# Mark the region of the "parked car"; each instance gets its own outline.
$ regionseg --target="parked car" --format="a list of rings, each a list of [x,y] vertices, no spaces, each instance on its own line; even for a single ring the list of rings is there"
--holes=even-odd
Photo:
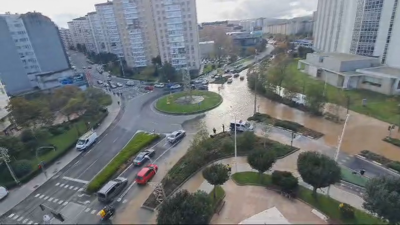
[[[123,84],[121,83],[117,83],[115,84],[119,87],[123,87]]]
[[[105,83],[104,84],[103,83],[104,87],[109,87],[109,84]]]
[[[122,177],[118,177],[113,180],[110,181],[103,186],[97,193],[98,200],[101,202],[106,203],[112,202],[122,191],[127,185],[127,179]]]
[[[114,84],[111,84],[110,87],[114,89],[118,87]]]
[[[148,91],[153,91],[154,90],[154,86],[146,86],[144,89]]]
[[[146,184],[154,177],[158,170],[158,166],[155,164],[150,164],[140,170],[137,175],[135,180],[137,184],[142,185]]]
[[[7,189],[4,187],[0,186],[0,201],[6,198],[8,194],[8,193]]]
[[[134,166],[140,166],[142,165],[152,157],[155,155],[155,150],[153,149],[150,149],[143,151],[138,154],[134,160],[133,163]]]
[[[105,83],[103,81],[99,80],[97,80],[97,83],[101,85],[101,84]]]
[[[181,85],[177,84],[173,85],[169,88],[172,89],[180,89],[181,87]]]
[[[233,81],[232,77],[231,79],[230,77],[227,81],[228,84],[232,83]]]
[[[126,85],[129,86],[134,86],[135,84],[135,82],[130,80],[131,81],[127,81]]]
[[[154,87],[159,88],[164,88],[165,86],[165,84],[163,83],[157,83],[159,84],[155,84]]]
[[[167,140],[172,144],[176,143],[182,139],[186,136],[186,132],[183,130],[178,130],[173,132],[167,136]]]

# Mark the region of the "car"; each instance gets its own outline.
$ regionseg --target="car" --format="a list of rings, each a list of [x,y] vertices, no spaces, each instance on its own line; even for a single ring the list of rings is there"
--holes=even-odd
[[[131,80],[129,81],[127,81],[126,84],[128,86],[134,86],[135,84],[135,82]]]
[[[165,84],[161,83],[157,83],[159,84],[155,84],[154,87],[159,88],[164,88],[165,86]]]
[[[147,149],[147,150],[140,152],[136,157],[133,162],[133,165],[136,166],[140,166],[144,164],[145,162],[149,160],[149,158],[154,156],[155,154],[155,150],[153,149]]]
[[[114,84],[111,84],[110,87],[114,89],[118,87]]]
[[[121,83],[117,83],[115,84],[119,87],[123,87],[123,84]]]
[[[173,132],[167,136],[167,140],[172,144],[176,143],[182,139],[186,136],[186,132],[183,130],[178,130]]]
[[[172,89],[180,89],[181,87],[181,85],[177,84],[173,85],[169,88]]]
[[[110,76],[109,78],[108,76],[107,81],[111,81],[112,80]]]
[[[86,67],[81,68],[84,69],[86,69]]]
[[[92,69],[92,66],[88,66],[88,69]]]
[[[208,83],[208,80],[204,80],[202,83],[202,85],[208,85],[209,81]]]
[[[98,200],[101,202],[105,203],[109,203],[113,201],[125,188],[126,187],[128,182],[127,178],[122,177],[118,177],[114,179],[105,184],[97,193]]]
[[[7,189],[4,187],[0,186],[0,201],[6,198],[8,194],[8,193]]]
[[[105,87],[109,87],[109,84],[105,83],[102,85]]]
[[[99,80],[97,80],[97,83],[101,85],[101,84],[105,83],[103,81]]]
[[[140,170],[137,175],[135,181],[138,185],[144,185],[146,184],[154,177],[158,170],[158,166],[155,164],[150,164]]]
[[[154,86],[146,86],[144,89],[148,91],[153,91],[154,90]]]

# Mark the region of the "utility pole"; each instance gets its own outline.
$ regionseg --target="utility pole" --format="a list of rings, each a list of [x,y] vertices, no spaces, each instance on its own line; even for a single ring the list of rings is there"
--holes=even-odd
[[[20,184],[20,182],[17,178],[9,164],[10,160],[10,158],[8,154],[8,149],[0,147],[0,160],[3,160],[9,170],[10,173],[14,180],[17,184]]]
[[[122,57],[118,57],[120,64],[120,65],[122,72],[122,76],[125,77],[125,73],[122,61]]]
[[[259,79],[259,75],[261,71],[260,70],[260,65],[257,65],[258,61],[257,54],[257,49],[255,52],[255,64],[257,67],[257,69],[253,70],[255,72],[254,76],[256,76],[254,80],[255,80],[254,97],[254,114],[258,113],[257,112],[257,84]]]
[[[185,99],[187,103],[191,103],[192,101],[192,96],[191,79],[189,69],[188,65],[187,64],[186,68],[187,69],[182,69],[182,78],[184,90],[187,94]],[[187,71],[185,72],[184,70],[185,70]],[[188,98],[189,96],[189,100]]]

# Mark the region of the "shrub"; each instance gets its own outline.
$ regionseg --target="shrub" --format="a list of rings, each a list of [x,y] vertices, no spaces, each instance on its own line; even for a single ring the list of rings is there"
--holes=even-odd
[[[27,130],[23,130],[20,136],[22,142],[27,143],[25,142],[29,142],[29,141],[34,139],[34,136],[31,130],[29,129],[25,129]]]
[[[52,135],[56,136],[61,134],[65,132],[65,130],[63,126],[51,126],[53,127],[49,127],[48,130]]]
[[[277,126],[291,130],[295,132],[297,132],[305,126],[302,125],[291,121],[279,120],[277,122],[276,120],[275,126]]]
[[[12,163],[12,165],[13,171],[17,177],[22,177],[30,173],[32,170],[33,169],[32,166],[31,162],[28,160],[19,160]]]
[[[265,122],[273,118],[271,116],[267,114],[255,113],[255,114],[247,119],[250,121],[261,122]]]
[[[129,142],[126,147],[121,150],[116,157],[112,159],[109,164],[104,167],[100,173],[96,175],[88,185],[87,191],[91,193],[95,192],[101,188],[118,170],[121,166],[123,164],[129,159],[136,154],[142,149],[157,139],[160,136],[153,134],[141,133],[137,133]]]
[[[380,163],[384,165],[386,165],[392,162],[391,160],[381,155],[375,153],[368,150],[362,150],[360,154],[361,155],[368,159],[368,160],[372,160]]]
[[[400,162],[396,161],[389,163],[388,166],[390,168],[399,172],[400,172]]]
[[[340,214],[342,219],[354,219],[355,216],[354,211],[355,211],[353,207],[345,203],[341,203],[339,206],[339,208]]]
[[[272,182],[273,184],[278,186],[285,192],[291,192],[297,189],[298,187],[298,179],[292,175],[292,173],[285,171],[279,171],[275,170],[272,174]]]
[[[387,137],[382,140],[389,143],[390,143],[396,146],[400,147],[400,139],[393,138],[389,137]]]

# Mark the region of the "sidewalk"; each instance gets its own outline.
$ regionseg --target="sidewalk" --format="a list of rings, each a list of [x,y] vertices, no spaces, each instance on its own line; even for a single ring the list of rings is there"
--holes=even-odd
[[[67,153],[67,154],[52,165],[46,168],[48,175],[47,180],[43,172],[28,182],[17,188],[10,190],[9,195],[5,200],[0,203],[0,216],[1,216],[14,207],[22,201],[27,197],[34,191],[58,173],[62,169],[78,156],[80,155],[80,152],[72,150]],[[119,97],[113,95],[111,96],[113,101],[111,105],[107,107],[109,112],[108,116],[104,120],[100,126],[95,130],[99,136],[105,132],[106,132],[107,128],[111,125],[118,115],[120,111],[120,105],[116,102],[121,101]]]

